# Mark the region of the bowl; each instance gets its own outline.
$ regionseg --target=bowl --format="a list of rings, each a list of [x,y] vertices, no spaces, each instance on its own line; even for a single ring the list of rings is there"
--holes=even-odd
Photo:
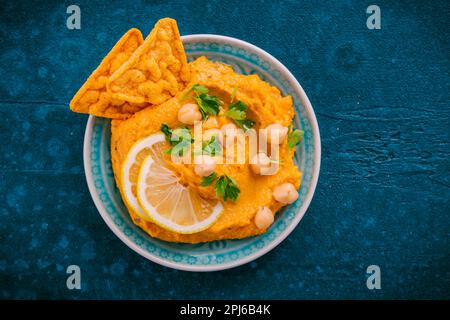
[[[222,62],[232,66],[236,72],[244,74],[257,74],[264,80],[279,88],[283,95],[292,95],[296,114],[294,121],[294,127],[304,130],[304,140],[298,145],[295,160],[303,174],[298,200],[280,211],[271,227],[263,235],[237,240],[224,240],[198,244],[169,243],[151,237],[133,223],[123,203],[119,192],[115,184],[110,157],[110,119],[89,116],[84,139],[84,165],[87,182],[91,196],[101,216],[112,231],[129,247],[144,257],[163,266],[188,271],[214,271],[232,268],[252,261],[273,249],[291,233],[303,217],[312,199],[319,176],[321,149],[319,130],[316,118],[310,102],[302,87],[288,69],[272,56],[261,49],[244,41],[229,37],[205,34],[183,36],[182,39],[189,62],[202,55],[212,60]]]

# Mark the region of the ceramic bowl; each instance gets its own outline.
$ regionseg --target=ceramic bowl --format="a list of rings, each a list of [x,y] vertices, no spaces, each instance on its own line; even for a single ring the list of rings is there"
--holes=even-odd
[[[97,209],[108,226],[126,245],[141,255],[154,262],[172,268],[190,271],[213,271],[226,269],[242,265],[256,259],[273,249],[291,233],[303,217],[312,199],[319,175],[321,148],[319,130],[315,115],[310,102],[302,87],[288,69],[272,56],[258,47],[234,38],[214,35],[189,35],[182,38],[189,62],[202,55],[212,60],[223,62],[232,66],[236,72],[244,74],[257,74],[264,80],[278,87],[284,95],[292,95],[296,114],[293,126],[304,130],[304,139],[298,146],[296,154],[296,162],[303,174],[298,200],[278,213],[274,222],[267,232],[259,236],[238,240],[227,240],[198,244],[181,244],[165,242],[151,237],[133,224],[124,205],[114,180],[110,158],[110,120],[91,116],[87,124],[84,141],[84,162],[86,178],[90,192]]]

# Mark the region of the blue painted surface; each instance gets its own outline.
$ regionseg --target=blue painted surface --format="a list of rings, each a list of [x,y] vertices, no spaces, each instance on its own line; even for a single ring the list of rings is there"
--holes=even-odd
[[[49,2],[32,4],[9,0],[0,6],[0,174],[0,298],[149,298],[309,298],[450,298],[450,69],[449,6],[446,1],[399,3],[392,1],[376,1],[382,12],[382,30],[367,30],[365,10],[373,1],[342,1],[338,3],[291,1],[258,3],[254,1],[188,1],[78,2],[82,12],[82,30],[66,30],[66,8],[70,3]],[[322,169],[316,194],[306,215],[294,232],[276,249],[251,264],[227,271],[207,274],[175,271],[151,263],[127,248],[106,226],[97,212],[88,192],[83,172],[82,147],[86,116],[70,113],[67,102],[116,41],[129,27],[136,27],[147,33],[157,19],[165,16],[176,18],[182,34],[213,33],[236,37],[250,42],[270,52],[289,68],[303,85],[316,111],[322,136]],[[66,266],[78,264],[82,271],[82,291],[66,289]],[[371,291],[366,288],[366,267],[372,264],[380,265],[382,274],[382,289]]]

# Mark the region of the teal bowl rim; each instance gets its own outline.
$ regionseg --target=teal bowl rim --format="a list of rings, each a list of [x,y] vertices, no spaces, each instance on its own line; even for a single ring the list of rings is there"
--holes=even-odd
[[[317,120],[311,104],[305,92],[299,83],[289,70],[279,61],[267,52],[245,41],[230,37],[208,34],[199,34],[197,35],[190,35],[181,37],[184,44],[190,44],[194,42],[219,42],[234,45],[239,48],[243,48],[251,53],[250,56],[258,56],[279,70],[287,83],[296,90],[302,106],[305,110],[312,130],[312,139],[314,147],[313,164],[309,188],[308,191],[296,213],[294,218],[286,228],[274,239],[265,246],[259,250],[236,260],[225,263],[212,265],[189,265],[168,260],[159,257],[145,250],[133,242],[114,222],[108,213],[96,189],[91,169],[91,140],[95,120],[95,116],[90,116],[87,123],[84,139],[84,163],[86,179],[91,196],[100,214],[105,222],[118,238],[124,242],[130,248],[142,256],[154,262],[167,267],[187,271],[215,271],[227,269],[239,266],[250,262],[260,257],[270,251],[283,241],[296,227],[304,215],[312,200],[318,180],[320,168],[321,152],[321,147],[319,130]]]

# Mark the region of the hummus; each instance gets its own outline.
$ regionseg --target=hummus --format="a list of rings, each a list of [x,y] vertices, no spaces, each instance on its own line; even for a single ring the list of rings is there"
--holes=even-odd
[[[287,127],[291,124],[294,114],[293,102],[290,96],[283,97],[278,89],[261,80],[257,75],[241,75],[234,72],[232,68],[224,64],[210,61],[203,56],[188,64],[192,76],[185,90],[177,93],[174,97],[161,104],[141,110],[126,120],[112,120],[111,137],[111,154],[113,169],[117,185],[121,188],[120,173],[121,167],[129,150],[135,142],[144,137],[160,131],[160,126],[164,123],[173,128],[184,126],[177,118],[178,110],[187,102],[193,102],[186,98],[186,90],[195,84],[204,85],[223,101],[239,100],[247,104],[249,117],[255,121],[254,129],[264,128],[274,122]],[[273,198],[273,191],[275,187],[286,182],[292,183],[298,190],[302,176],[293,160],[294,150],[287,147],[287,140],[280,145],[279,168],[275,175],[257,175],[252,172],[248,159],[242,164],[218,165],[216,171],[220,174],[225,174],[235,179],[240,189],[240,194],[236,202],[229,201],[223,202],[224,209],[218,220],[208,229],[192,234],[180,234],[164,229],[153,223],[144,221],[128,206],[133,222],[153,237],[172,242],[196,243],[224,239],[243,238],[259,234],[265,231],[257,228],[254,222],[255,215],[259,208],[265,206],[276,212],[284,205]],[[170,163],[169,159],[168,166],[181,178],[183,182],[192,186],[204,197],[214,198],[215,194],[212,186],[204,187],[200,186],[201,178],[194,173],[193,165]],[[219,127],[231,122],[230,118],[219,114],[215,119]]]

